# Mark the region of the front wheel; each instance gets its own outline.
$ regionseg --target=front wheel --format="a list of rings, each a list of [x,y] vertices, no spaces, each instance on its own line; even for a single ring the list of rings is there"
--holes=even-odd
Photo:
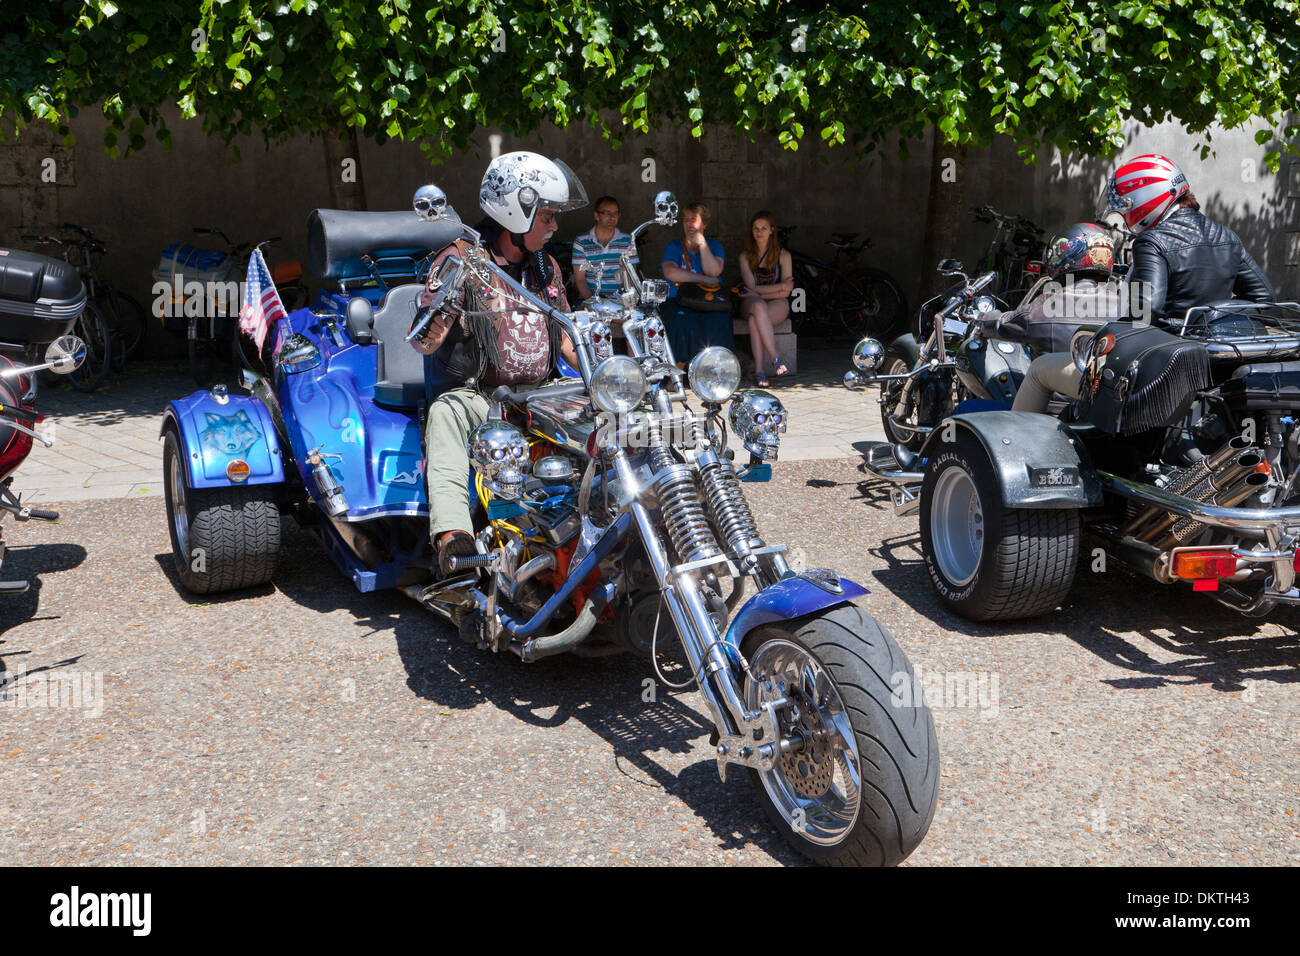
[[[1069,592],[1077,566],[1080,535],[1078,512],[1072,509],[1011,509],[1004,506],[993,463],[977,438],[963,430],[952,443],[940,443],[928,463],[920,494],[920,527],[924,564],[941,603],[967,619],[983,621],[1031,617],[1056,608]]]
[[[865,610],[846,604],[816,616],[760,626],[748,635],[743,646],[753,676],[745,681],[746,704],[752,708],[782,696],[792,703],[779,711],[782,735],[802,742],[780,757],[771,771],[749,771],[769,819],[796,851],[823,865],[896,865],[909,856],[922,841],[933,819],[938,795],[939,757],[933,718],[921,695],[914,699],[912,666],[891,636]]]

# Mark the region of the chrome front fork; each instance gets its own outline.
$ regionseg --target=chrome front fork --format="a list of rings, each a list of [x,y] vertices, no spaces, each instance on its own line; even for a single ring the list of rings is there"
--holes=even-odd
[[[612,459],[631,514],[637,525],[647,557],[660,584],[664,600],[676,626],[695,679],[716,724],[719,737],[717,755],[720,776],[725,780],[728,763],[735,763],[762,770],[772,770],[782,750],[777,711],[788,702],[783,699],[771,699],[752,712],[745,704],[731,657],[748,673],[748,665],[738,651],[723,640],[698,588],[699,561],[673,567],[656,526],[644,504],[635,498],[642,486],[625,452],[618,448]],[[787,568],[780,553],[770,554],[768,576],[783,574]]]

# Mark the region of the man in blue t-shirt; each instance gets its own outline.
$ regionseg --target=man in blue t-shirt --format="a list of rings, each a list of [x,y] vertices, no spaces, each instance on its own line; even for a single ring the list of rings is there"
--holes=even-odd
[[[668,301],[661,306],[661,315],[678,366],[684,367],[697,352],[711,344],[734,348],[731,313],[720,284],[725,262],[724,248],[718,240],[705,237],[704,232],[710,221],[709,209],[704,203],[694,202],[685,207],[682,215],[683,239],[671,242],[665,249],[661,262],[662,275],[672,283]],[[699,287],[684,297],[680,294],[683,283]],[[721,306],[715,310],[707,307],[712,304]]]
[[[597,200],[594,213],[595,227],[575,239],[572,254],[573,279],[580,299],[585,300],[595,296],[605,298],[617,298],[620,290],[620,257],[625,252],[630,252],[632,265],[639,266],[639,260],[630,235],[618,229],[619,205],[614,197],[606,195]],[[585,272],[584,265],[591,268],[590,276]]]

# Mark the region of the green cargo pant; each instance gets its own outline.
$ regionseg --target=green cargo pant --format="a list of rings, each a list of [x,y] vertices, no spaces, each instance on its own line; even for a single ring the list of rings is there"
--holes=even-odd
[[[486,421],[490,410],[489,401],[473,389],[456,389],[444,393],[431,403],[428,410],[425,440],[425,463],[431,536],[455,529],[473,534],[470,514],[468,485],[470,469],[466,445],[471,432]]]

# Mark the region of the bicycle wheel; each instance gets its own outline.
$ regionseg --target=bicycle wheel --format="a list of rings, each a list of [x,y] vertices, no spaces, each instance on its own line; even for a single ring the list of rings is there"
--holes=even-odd
[[[841,317],[847,331],[857,339],[868,335],[887,342],[900,334],[906,321],[907,311],[906,300],[901,288],[892,276],[882,270],[871,268],[862,268],[851,276],[863,295],[863,305],[858,322],[854,313],[848,312],[842,313]]]
[[[109,333],[106,321],[98,304],[90,300],[74,324],[74,333],[83,339],[86,345],[86,357],[82,365],[67,376],[72,387],[81,392],[91,392],[98,388],[108,371],[109,361]]]
[[[835,274],[829,281],[826,287],[824,306],[829,328],[836,328],[836,322],[845,329],[861,328],[865,323],[867,300],[862,290],[856,282],[844,274]]]
[[[106,316],[116,329],[123,344],[124,356],[128,357],[136,352],[147,336],[148,323],[144,306],[135,298],[110,286],[101,296],[104,303]]]
[[[128,340],[123,328],[122,316],[123,312],[112,292],[101,294],[97,301],[105,322],[106,347],[108,355],[107,369],[112,372],[121,372],[125,366]]]

